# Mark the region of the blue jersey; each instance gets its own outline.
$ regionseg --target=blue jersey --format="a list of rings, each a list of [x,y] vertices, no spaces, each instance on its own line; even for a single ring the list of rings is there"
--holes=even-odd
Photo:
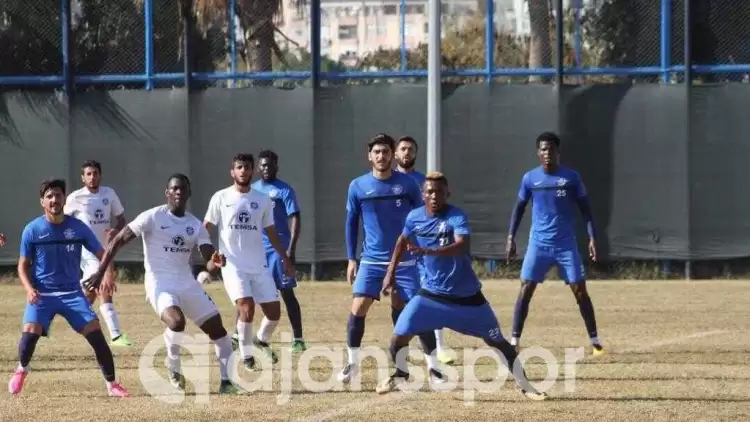
[[[347,213],[346,238],[348,259],[355,260],[358,224],[361,216],[365,233],[361,258],[362,262],[389,262],[391,258],[396,242],[403,228],[406,217],[411,210],[422,205],[421,189],[410,176],[394,171],[388,180],[379,180],[369,173],[355,179],[349,184],[347,203]],[[410,254],[405,254],[402,261],[414,259]]]
[[[542,246],[563,246],[575,244],[576,240],[575,232],[576,216],[578,209],[578,200],[586,196],[587,192],[579,174],[575,170],[565,167],[558,167],[554,172],[547,174],[541,166],[528,172],[523,176],[518,196],[525,201],[532,200],[532,214],[530,243]]]
[[[471,255],[467,253],[459,256],[446,256],[426,255],[422,256],[423,270],[422,289],[434,294],[453,297],[470,297],[480,292],[481,284],[473,269]],[[407,216],[402,235],[418,246],[423,248],[436,249],[455,243],[455,235],[470,236],[468,220],[464,212],[457,207],[449,205],[447,209],[439,215],[429,216],[424,206],[414,210]]]
[[[415,170],[403,173],[406,174],[412,177],[415,182],[419,185],[420,189],[422,188],[425,182],[426,178],[425,174]]]
[[[32,269],[31,280],[32,284],[41,294],[48,293],[57,293],[76,292],[81,290],[79,274],[82,246],[95,255],[103,252],[103,248],[93,232],[82,222],[74,217],[66,216],[61,224],[50,223],[44,216],[40,216],[28,223],[22,233],[20,249],[20,256],[32,261]]]
[[[291,233],[288,220],[290,216],[300,212],[295,192],[290,185],[278,179],[268,182],[259,180],[252,184],[251,188],[269,196],[273,204],[273,211],[274,225],[283,246],[288,249],[291,239]],[[263,241],[267,251],[274,250],[265,231],[263,232]]]

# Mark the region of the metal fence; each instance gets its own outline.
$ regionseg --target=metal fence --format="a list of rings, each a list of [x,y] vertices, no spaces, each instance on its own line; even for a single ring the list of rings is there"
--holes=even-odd
[[[65,0],[39,1],[7,0],[0,7],[0,86],[52,86],[68,88],[102,86],[152,89],[189,84],[216,86],[266,83],[279,79],[315,85],[370,80],[426,77],[427,0],[171,0]],[[442,4],[442,27],[444,76],[470,80],[523,81],[535,76],[543,82],[557,75],[571,78],[565,82],[605,82],[628,76],[646,82],[675,83],[683,80],[687,58],[697,78],[744,80],[750,72],[750,4],[742,0],[564,0],[445,0]]]

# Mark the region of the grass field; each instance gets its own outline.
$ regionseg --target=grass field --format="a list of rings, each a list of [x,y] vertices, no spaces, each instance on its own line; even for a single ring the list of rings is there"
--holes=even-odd
[[[57,420],[96,421],[249,420],[384,420],[530,420],[581,421],[585,418],[611,420],[750,420],[750,282],[736,281],[590,281],[601,337],[610,353],[595,358],[588,356],[576,366],[575,391],[566,392],[562,373],[546,402],[531,402],[520,396],[511,380],[494,393],[476,393],[474,406],[464,405],[464,391],[403,393],[380,396],[374,393],[378,369],[373,359],[365,361],[361,392],[339,391],[324,393],[307,393],[296,380],[289,403],[277,405],[279,370],[274,372],[276,391],[259,391],[244,397],[218,397],[218,370],[212,347],[204,349],[211,357],[212,394],[208,404],[196,403],[195,396],[187,396],[182,404],[168,404],[148,395],[139,378],[138,365],[144,346],[156,338],[161,339],[162,326],[145,301],[142,285],[121,285],[115,301],[124,330],[138,343],[135,347],[114,349],[118,376],[134,397],[127,399],[108,399],[96,362],[85,340],[72,332],[62,318],[54,321],[51,338],[40,340],[25,389],[19,397],[10,397],[6,389],[0,403],[0,420]],[[561,361],[566,348],[587,346],[586,332],[571,293],[559,282],[547,282],[534,299],[524,333],[524,346],[545,346]],[[298,289],[303,312],[305,336],[309,344],[342,348],[341,359],[343,363],[350,289],[346,283],[303,283]],[[25,297],[20,286],[0,286],[0,358],[6,378],[17,363],[17,341]],[[517,282],[485,281],[485,291],[499,317],[504,333],[509,334]],[[389,307],[384,304],[375,305],[368,320],[363,345],[387,346],[391,330]],[[448,341],[458,352],[457,373],[463,374],[460,348],[481,346],[481,341],[447,332]],[[225,321],[233,320],[234,313],[219,283],[206,288],[220,307]],[[313,379],[324,380],[339,369],[321,359],[312,362]],[[548,369],[536,358],[526,364],[530,378],[542,381]],[[476,377],[488,381],[496,367],[488,358],[479,363]],[[289,346],[278,343],[281,333],[290,331],[285,315],[273,339],[275,349]],[[163,364],[163,348],[154,363]],[[190,325],[189,333],[198,332]]]

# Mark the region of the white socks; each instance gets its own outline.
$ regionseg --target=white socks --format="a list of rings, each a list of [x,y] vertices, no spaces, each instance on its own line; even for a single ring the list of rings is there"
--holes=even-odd
[[[257,337],[259,341],[267,343],[270,339],[279,322],[278,320],[274,321],[269,320],[267,317],[264,317],[262,321],[258,332]]]
[[[239,345],[240,352],[243,359],[249,358],[253,356],[252,344],[253,334],[253,329],[252,322],[245,322],[238,320],[237,323],[237,333]]]
[[[231,336],[227,335],[219,339],[214,340],[215,350],[216,355],[219,362],[219,367],[221,380],[229,380],[228,367],[229,362],[233,353]]]
[[[436,339],[437,351],[439,353],[443,353],[445,349],[445,342],[444,335],[442,330],[434,330],[435,335]]]
[[[167,354],[167,366],[171,372],[181,372],[180,357],[180,346],[178,342],[178,337],[182,334],[173,331],[167,328],[164,333],[164,338]]]
[[[348,347],[348,364],[353,365],[359,365],[360,361],[359,360],[359,356],[360,348],[356,348]]]
[[[109,330],[111,339],[113,339],[121,335],[120,328],[117,314],[112,303],[102,303],[99,308],[105,322]]]

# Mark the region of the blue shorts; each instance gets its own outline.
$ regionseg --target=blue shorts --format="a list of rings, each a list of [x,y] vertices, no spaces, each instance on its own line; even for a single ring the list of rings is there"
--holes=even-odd
[[[60,315],[64,317],[73,330],[80,333],[85,326],[98,318],[95,312],[91,307],[87,299],[82,291],[58,296],[40,296],[38,302],[32,305],[27,303],[23,318],[23,324],[33,323],[41,326],[44,335],[48,335],[50,324],[56,315]]]
[[[447,328],[459,333],[486,340],[499,341],[503,338],[497,318],[490,304],[488,303],[476,306],[461,305],[439,301],[422,295],[418,295],[409,301],[400,315],[394,329],[394,334],[399,336],[418,335],[440,329]]]
[[[369,297],[380,301],[380,293],[382,289],[382,283],[387,271],[388,265],[363,263],[359,266],[353,286],[353,293],[354,297]],[[407,302],[415,296],[420,287],[419,273],[415,264],[410,266],[397,266],[395,277],[395,289],[402,301]]]
[[[523,262],[521,272],[521,279],[533,283],[542,283],[544,280],[549,270],[553,265],[557,267],[560,277],[568,284],[573,284],[585,280],[585,270],[577,246],[573,245],[569,247],[552,247],[529,244]]]
[[[266,259],[268,267],[271,271],[272,276],[278,290],[282,290],[296,287],[297,285],[296,277],[287,277],[285,274],[283,262],[282,260],[275,250],[266,252]]]

